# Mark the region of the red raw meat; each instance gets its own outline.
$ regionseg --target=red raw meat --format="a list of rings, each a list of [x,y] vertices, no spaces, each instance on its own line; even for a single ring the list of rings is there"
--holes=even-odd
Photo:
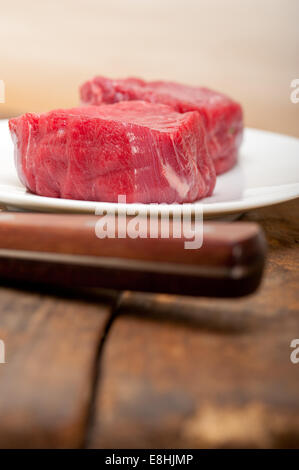
[[[215,185],[215,173],[213,164],[207,152],[204,127],[197,112],[178,113],[168,106],[140,101],[131,101],[110,105],[82,107],[65,110],[57,110],[42,114],[29,113],[9,121],[10,130],[15,144],[15,155],[16,165],[20,179],[31,192],[44,196],[86,200],[117,202],[119,195],[126,195],[127,202],[160,203],[191,202],[210,195]]]
[[[142,100],[154,103],[160,103],[168,105],[178,112],[183,113],[191,111],[198,111],[203,118],[207,131],[207,143],[209,152],[213,160],[217,174],[223,173],[231,168],[237,162],[238,150],[242,139],[243,127],[242,108],[238,103],[224,95],[206,88],[189,86],[171,82],[162,81],[146,82],[137,78],[114,80],[98,76],[82,85],[80,92],[82,103],[86,104],[99,105],[103,103],[113,103],[126,100]]]

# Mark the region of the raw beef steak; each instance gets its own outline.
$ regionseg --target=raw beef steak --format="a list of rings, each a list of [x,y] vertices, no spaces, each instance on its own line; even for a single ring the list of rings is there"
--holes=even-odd
[[[117,202],[119,195],[126,195],[127,202],[158,203],[191,202],[212,194],[215,183],[215,170],[206,148],[205,129],[197,112],[190,112],[183,114],[178,113],[168,106],[140,101],[131,101],[109,105],[82,107],[65,110],[57,110],[42,114],[29,113],[9,121],[10,130],[15,144],[15,159],[19,176],[25,186],[32,192],[44,196],[85,200]]]
[[[143,100],[155,103],[162,103],[170,106],[178,112],[183,113],[191,111],[199,111],[206,125],[208,150],[213,160],[217,174],[223,173],[231,168],[237,162],[238,149],[242,139],[243,126],[242,109],[240,105],[223,94],[205,88],[189,86],[171,82],[162,81],[146,82],[140,79],[134,78],[119,80],[113,80],[98,76],[83,84],[80,90],[82,103],[97,105],[104,103],[113,103],[125,100]]]

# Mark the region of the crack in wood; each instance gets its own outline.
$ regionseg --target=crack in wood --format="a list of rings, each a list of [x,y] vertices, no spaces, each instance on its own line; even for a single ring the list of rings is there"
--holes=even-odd
[[[82,448],[88,448],[89,440],[93,430],[94,420],[98,412],[97,407],[97,396],[99,389],[100,385],[101,373],[101,366],[104,348],[114,321],[117,316],[118,316],[125,292],[120,292],[114,300],[111,307],[111,312],[103,331],[99,339],[98,347],[95,355],[94,364],[94,370],[92,380],[91,390],[91,394],[88,412],[86,422],[86,429],[84,437],[82,444]]]

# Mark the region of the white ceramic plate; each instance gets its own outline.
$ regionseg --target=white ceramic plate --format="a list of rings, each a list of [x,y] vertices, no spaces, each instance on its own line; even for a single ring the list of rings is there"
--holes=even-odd
[[[244,139],[240,153],[239,164],[231,171],[218,177],[213,196],[192,204],[192,208],[197,204],[202,204],[204,215],[209,217],[222,216],[243,212],[256,208],[270,205],[299,197],[299,139],[256,129],[246,129]],[[12,208],[37,211],[66,212],[95,213],[95,209],[115,209],[116,204],[62,199],[37,196],[28,192],[19,181],[14,167],[13,148],[6,120],[0,120],[0,204]],[[147,211],[149,206],[145,204],[129,204],[122,207],[118,204],[118,209],[135,210],[140,214]],[[181,213],[182,205],[174,204],[171,211]],[[158,205],[162,212],[165,205]]]

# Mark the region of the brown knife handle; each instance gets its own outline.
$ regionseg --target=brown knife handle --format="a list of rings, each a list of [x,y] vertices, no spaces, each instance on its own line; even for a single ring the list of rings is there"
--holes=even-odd
[[[185,249],[185,242],[189,240],[184,237],[176,238],[170,233],[170,238],[97,238],[96,227],[101,217],[90,215],[78,215],[15,213],[0,213],[0,279],[27,279],[54,284],[77,286],[101,287],[192,295],[218,296],[225,297],[245,295],[255,290],[261,279],[265,257],[265,240],[259,226],[253,223],[243,223],[203,222],[203,246],[199,249]]]

